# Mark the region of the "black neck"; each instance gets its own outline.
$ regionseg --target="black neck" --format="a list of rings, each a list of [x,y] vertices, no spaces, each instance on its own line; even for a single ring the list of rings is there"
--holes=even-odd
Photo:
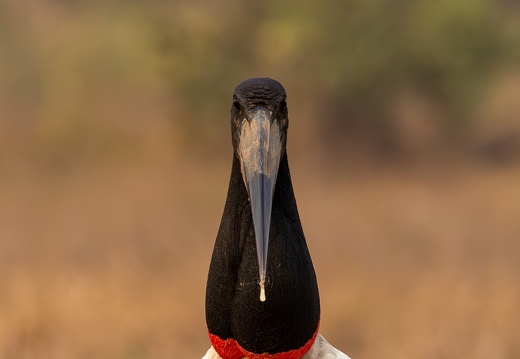
[[[208,277],[206,297],[206,315],[208,328],[211,333],[223,339],[234,339],[249,352],[274,354],[301,348],[313,335],[317,328],[320,314],[319,295],[313,266],[305,240],[299,217],[291,181],[287,158],[284,153],[280,163],[273,202],[270,230],[267,269],[266,302],[259,301],[259,275],[253,224],[248,195],[242,178],[238,157],[234,156],[231,176],[225,208],[215,244]]]

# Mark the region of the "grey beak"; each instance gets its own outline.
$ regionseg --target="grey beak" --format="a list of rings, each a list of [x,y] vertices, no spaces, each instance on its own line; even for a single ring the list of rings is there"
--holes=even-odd
[[[242,122],[239,147],[239,152],[241,163],[241,169],[244,181],[250,197],[257,249],[260,281],[260,300],[265,301],[265,286],[270,223],[274,189],[282,151],[280,120],[272,118],[272,112],[261,106],[257,106],[252,111],[250,117]]]

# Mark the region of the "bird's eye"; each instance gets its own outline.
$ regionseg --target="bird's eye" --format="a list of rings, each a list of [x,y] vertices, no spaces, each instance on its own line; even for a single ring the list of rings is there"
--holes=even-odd
[[[233,105],[236,110],[239,111],[241,110],[241,107],[239,102],[237,98],[235,97],[233,97]]]
[[[282,112],[286,110],[287,108],[287,103],[285,98],[281,101],[280,106],[280,111],[282,111]]]

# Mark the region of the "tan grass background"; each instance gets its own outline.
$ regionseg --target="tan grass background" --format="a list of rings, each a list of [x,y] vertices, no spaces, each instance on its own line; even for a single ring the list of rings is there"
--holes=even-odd
[[[322,303],[322,331],[330,342],[355,359],[520,359],[520,27],[518,2],[482,0],[413,1],[363,0],[314,2],[310,1],[124,1],[0,0],[0,359],[200,359],[209,347],[203,314],[206,274],[225,199],[231,162],[228,116],[232,88],[246,77],[269,76],[280,80],[287,89],[291,124],[288,141],[290,164],[301,218],[318,276]]]

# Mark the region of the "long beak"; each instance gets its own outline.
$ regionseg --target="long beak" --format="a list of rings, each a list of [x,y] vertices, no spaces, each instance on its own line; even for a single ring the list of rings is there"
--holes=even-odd
[[[260,280],[260,300],[265,302],[265,288],[266,270],[271,213],[274,189],[282,151],[281,134],[279,119],[272,119],[272,112],[261,106],[257,106],[252,111],[248,119],[244,119],[242,123],[239,144],[239,152],[241,163],[241,169],[244,181],[250,197],[257,249]]]

